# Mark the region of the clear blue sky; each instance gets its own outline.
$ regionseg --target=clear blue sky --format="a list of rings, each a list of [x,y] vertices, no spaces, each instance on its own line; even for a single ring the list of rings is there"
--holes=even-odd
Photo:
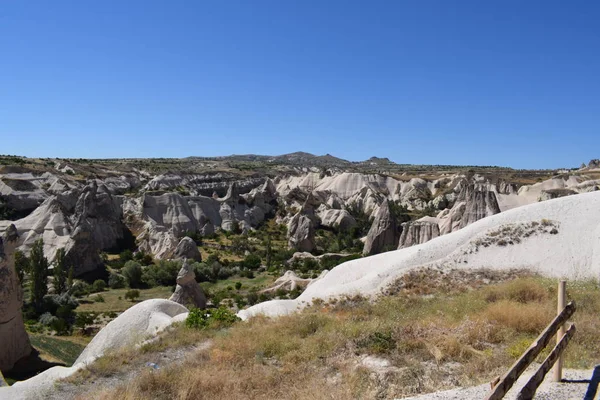
[[[39,157],[164,157],[207,156],[250,153],[279,154],[301,150],[359,161],[375,155],[403,163],[478,164],[536,168],[574,166],[600,156],[600,1],[426,1],[275,0],[211,1],[120,1],[0,0],[0,153]]]

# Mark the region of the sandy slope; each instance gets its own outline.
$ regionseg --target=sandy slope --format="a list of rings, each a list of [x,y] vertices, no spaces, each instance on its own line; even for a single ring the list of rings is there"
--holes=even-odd
[[[238,313],[242,320],[261,313],[273,316],[285,314],[299,309],[316,298],[328,299],[335,296],[356,294],[373,295],[378,293],[396,278],[412,268],[426,265],[439,266],[446,268],[489,268],[494,269],[527,268],[548,276],[579,278],[600,276],[600,192],[590,192],[532,204],[510,210],[481,220],[453,233],[439,237],[424,244],[347,262],[336,267],[322,279],[311,284],[302,295],[295,300],[275,300],[259,304]],[[521,238],[521,242],[502,246],[494,244],[487,247],[479,246],[477,251],[475,243],[508,225],[519,226],[529,224],[534,221],[540,223],[543,219],[551,220],[558,230],[556,234],[549,234],[550,227],[544,232]]]

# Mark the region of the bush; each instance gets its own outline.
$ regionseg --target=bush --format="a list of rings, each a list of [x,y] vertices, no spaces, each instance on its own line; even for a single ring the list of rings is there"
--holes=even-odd
[[[150,254],[143,252],[145,251],[140,251],[135,254],[134,259],[139,262],[143,265],[148,265],[152,264],[153,260],[152,256]]]
[[[101,295],[99,294],[94,297],[94,301],[99,303],[103,303],[105,302],[105,298]]]
[[[124,250],[124,251],[120,253],[119,257],[121,261],[126,263],[127,262],[133,260],[133,254],[131,250]]]
[[[132,301],[132,302],[135,301],[136,298],[140,297],[140,293],[139,290],[135,289],[131,289],[133,290],[128,290],[125,294],[125,299],[128,299]]]
[[[109,287],[112,289],[118,289],[123,288],[127,285],[127,281],[125,277],[119,274],[114,273],[110,273],[108,281]]]
[[[92,284],[92,292],[97,293],[95,292],[100,292],[104,291],[106,287],[106,283],[102,280],[98,279]]]
[[[44,296],[43,302],[43,306],[44,310],[54,315],[58,315],[58,311],[61,307],[65,307],[71,310],[75,309],[80,303],[72,296],[65,292],[60,295],[53,294]]]
[[[247,268],[250,270],[255,270],[259,268],[261,264],[261,259],[258,255],[254,254],[250,254],[246,256],[242,262],[242,267]]]
[[[176,280],[178,273],[181,268],[181,262],[177,261],[160,260],[158,264],[152,264],[144,269],[142,275],[142,282],[150,287],[161,286],[172,286],[176,284]]]
[[[242,286],[242,283],[240,282],[236,282],[235,285],[236,290],[240,290]]]
[[[125,278],[131,288],[136,288],[141,286],[142,282],[142,272],[143,274],[142,268],[140,264],[134,261],[128,261],[125,265],[122,270],[122,274]]]
[[[212,309],[202,310],[195,308],[191,309],[187,318],[186,317],[185,325],[189,328],[199,329],[212,328],[218,328],[227,327],[240,320],[233,312],[226,308],[221,307]]]
[[[50,326],[54,321],[58,319],[57,317],[53,315],[48,312],[46,312],[40,316],[38,320],[39,322],[40,323],[45,326]]]

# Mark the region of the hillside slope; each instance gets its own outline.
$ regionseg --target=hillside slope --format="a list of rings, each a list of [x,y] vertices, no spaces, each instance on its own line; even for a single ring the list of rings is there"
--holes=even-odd
[[[414,267],[427,266],[446,268],[486,268],[495,269],[526,268],[547,276],[579,278],[600,276],[600,193],[593,192],[536,203],[513,209],[478,221],[461,230],[442,236],[420,245],[347,262],[338,266],[308,287],[304,293],[295,300],[277,300],[261,303],[239,313],[242,320],[261,313],[272,316],[285,314],[299,309],[316,298],[326,299],[343,295],[376,295],[397,277]]]

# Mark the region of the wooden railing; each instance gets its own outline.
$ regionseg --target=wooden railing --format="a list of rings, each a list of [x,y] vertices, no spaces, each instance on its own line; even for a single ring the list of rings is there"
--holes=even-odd
[[[571,324],[569,329],[564,334],[564,327],[566,322],[574,313],[576,309],[575,303],[571,302],[565,306],[565,282],[561,281],[559,285],[558,314],[554,319],[518,360],[512,366],[505,375],[500,378],[497,384],[493,385],[492,390],[486,398],[486,400],[501,400],[525,370],[548,344],[553,336],[558,333],[557,338],[557,344],[535,373],[520,391],[517,398],[519,400],[527,400],[532,399],[537,389],[542,382],[546,374],[561,357],[562,352],[563,352],[576,330],[575,325]],[[562,374],[562,362],[558,362],[555,371],[554,379],[560,382]]]

